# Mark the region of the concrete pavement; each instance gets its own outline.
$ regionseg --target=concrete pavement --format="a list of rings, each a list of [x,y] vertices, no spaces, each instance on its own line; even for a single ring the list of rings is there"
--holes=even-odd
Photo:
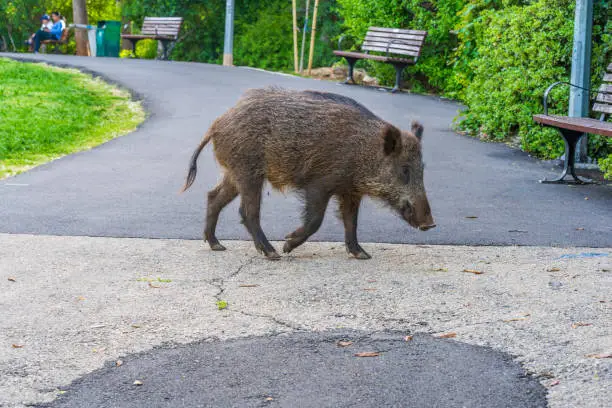
[[[136,396],[133,381],[155,384],[157,396],[167,395],[178,407],[183,395],[180,378],[207,383],[206,370],[173,353],[189,356],[225,347],[227,353],[244,353],[245,342],[225,342],[229,339],[301,333],[320,333],[307,341],[322,345],[339,332],[353,341],[376,341],[376,333],[389,331],[406,335],[423,334],[407,353],[413,356],[427,354],[436,364],[423,364],[418,375],[437,385],[456,380],[458,402],[477,384],[481,388],[474,401],[490,390],[497,403],[465,405],[505,407],[508,388],[501,383],[505,377],[488,377],[493,365],[503,373],[513,372],[506,353],[517,358],[529,377],[539,381],[547,388],[550,407],[609,407],[612,378],[611,358],[600,358],[612,352],[611,320],[612,256],[609,250],[582,248],[421,246],[381,244],[364,244],[374,258],[367,262],[350,259],[338,243],[310,243],[276,263],[254,255],[249,242],[228,242],[228,253],[213,253],[195,241],[36,236],[0,234],[0,311],[0,402],[6,406],[17,407],[62,397],[56,406],[71,406],[92,396],[113,395],[117,406],[130,405]],[[280,391],[273,398],[292,398],[300,384],[283,383],[281,367],[261,372],[263,382],[280,375],[278,385],[261,391]],[[299,336],[278,342],[284,356],[312,352]],[[420,406],[456,406],[442,394],[430,394]],[[206,406],[206,395],[196,391],[183,406]],[[538,391],[528,382],[513,388],[516,396],[530,390],[537,403]],[[117,372],[110,368],[88,375],[92,371],[112,364],[120,358],[128,371]],[[402,369],[397,359],[387,356],[390,373]],[[266,355],[266,336],[251,353]],[[452,333],[457,336],[446,341],[427,337]],[[237,386],[229,377],[219,374],[229,388]],[[227,301],[227,309],[218,310],[217,300]],[[222,345],[202,345],[201,341],[223,341]],[[332,361],[339,357],[328,350],[325,355]],[[461,342],[486,348],[466,348]],[[287,367],[299,365],[299,355]],[[338,405],[348,396],[338,393]],[[470,373],[470,377],[455,376],[451,373]],[[82,394],[85,383],[92,393]],[[172,352],[173,344],[186,345]],[[475,361],[471,368],[460,362]],[[376,351],[363,346],[356,351]],[[224,354],[212,365],[222,364]],[[154,406],[166,406],[162,398]],[[304,396],[316,394],[305,388]],[[83,376],[72,388],[69,383]],[[392,389],[398,382],[389,378]]]

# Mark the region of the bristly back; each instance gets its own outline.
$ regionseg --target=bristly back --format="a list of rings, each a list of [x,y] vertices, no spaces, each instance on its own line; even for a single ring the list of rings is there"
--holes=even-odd
[[[362,114],[372,119],[381,119],[363,105],[359,103],[353,99],[345,96],[333,93],[317,91],[310,90],[306,90],[301,92],[315,99],[320,100],[330,101],[352,107],[358,110]]]

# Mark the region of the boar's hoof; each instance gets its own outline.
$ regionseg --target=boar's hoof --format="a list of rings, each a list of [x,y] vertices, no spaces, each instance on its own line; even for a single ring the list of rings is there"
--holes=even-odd
[[[273,251],[274,252],[265,253],[266,258],[269,260],[274,260],[274,261],[282,259],[281,258],[281,257],[277,252]]]
[[[283,252],[285,253],[289,253],[295,248],[291,245],[290,241],[286,241],[284,244],[283,248]]]
[[[364,251],[360,251],[362,252],[353,253],[352,255],[357,259],[364,260],[371,259],[371,256],[367,253]]]
[[[216,251],[224,251],[227,249],[223,245],[217,242],[218,243],[211,243],[210,246],[211,250]]]

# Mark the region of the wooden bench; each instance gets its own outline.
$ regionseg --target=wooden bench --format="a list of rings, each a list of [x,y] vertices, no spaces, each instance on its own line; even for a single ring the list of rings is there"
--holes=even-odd
[[[608,137],[612,137],[612,122],[606,122],[606,117],[612,113],[612,62],[607,66],[607,72],[604,76],[603,83],[598,90],[595,102],[592,108],[592,112],[599,114],[599,119],[595,119],[586,117],[572,117],[552,115],[548,115],[548,96],[551,90],[558,85],[563,84],[575,87],[577,86],[563,81],[555,83],[548,87],[544,94],[543,102],[544,110],[544,114],[536,115],[532,116],[534,121],[544,126],[555,128],[559,131],[565,142],[565,151],[564,166],[562,174],[557,179],[551,180],[540,180],[541,183],[563,183],[568,181],[564,180],[568,173],[573,177],[575,183],[580,184],[587,184],[593,181],[578,177],[575,173],[575,161],[576,145],[583,135],[588,134],[594,134]]]
[[[179,32],[183,21],[183,17],[145,17],[140,34],[122,34],[122,38],[131,42],[132,47],[134,54],[136,51],[136,43],[141,40],[146,39],[158,40],[162,46],[162,52],[161,59],[167,59],[173,46],[169,46],[177,41]]]
[[[55,47],[53,47],[52,52],[56,54],[62,53],[61,46],[64,46],[68,44],[69,34],[69,29],[67,26],[62,32],[62,34],[59,40],[50,40],[52,39],[41,41],[41,53],[47,53],[47,46],[51,45]]]
[[[342,40],[344,36],[341,37],[338,44],[338,50],[333,52],[336,55],[345,58],[349,65],[349,69],[347,78],[343,83],[354,83],[353,74],[354,64],[361,59],[367,59],[387,63],[393,65],[396,71],[396,78],[395,85],[391,92],[395,93],[400,89],[401,77],[403,71],[407,66],[416,64],[417,60],[420,55],[427,33],[426,31],[391,28],[369,27],[364,40],[360,47],[362,52],[348,51],[343,51],[341,45]],[[377,52],[384,53],[384,55],[377,55],[369,54],[369,52]],[[400,57],[400,55],[409,57],[410,58]]]

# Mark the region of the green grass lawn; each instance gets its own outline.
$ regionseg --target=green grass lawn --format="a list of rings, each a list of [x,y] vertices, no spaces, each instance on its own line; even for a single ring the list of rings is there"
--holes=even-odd
[[[26,170],[37,165],[74,152],[88,149],[134,130],[144,119],[145,115],[140,103],[131,100],[129,93],[90,76],[71,69],[63,69],[41,64],[23,63],[0,58],[0,179]]]

